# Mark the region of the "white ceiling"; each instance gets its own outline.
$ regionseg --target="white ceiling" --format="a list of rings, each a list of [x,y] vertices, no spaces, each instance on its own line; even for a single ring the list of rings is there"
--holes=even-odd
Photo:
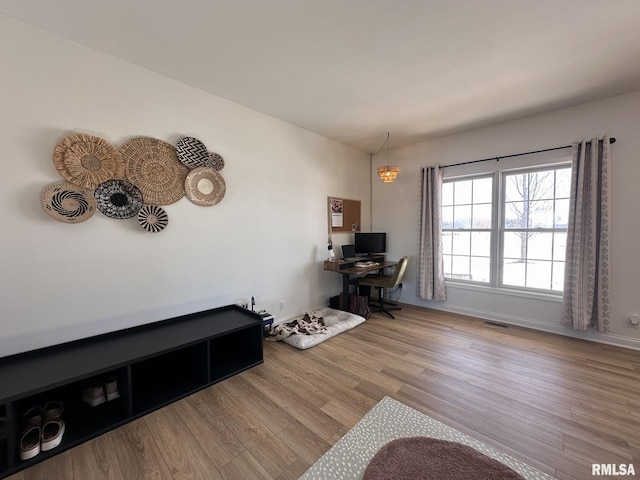
[[[172,0],[0,0],[0,12],[15,18],[341,142],[370,153],[380,147],[388,130],[392,148],[436,137],[640,89],[640,0]]]

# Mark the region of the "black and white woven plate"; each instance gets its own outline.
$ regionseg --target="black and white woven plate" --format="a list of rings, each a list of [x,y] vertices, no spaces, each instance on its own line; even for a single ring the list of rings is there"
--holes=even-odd
[[[209,157],[207,165],[217,171],[221,171],[224,168],[225,164],[224,158],[219,154],[215,152],[208,152]]]
[[[206,166],[209,160],[209,154],[204,143],[198,139],[193,137],[183,137],[176,143],[176,151],[180,162],[188,168],[193,169],[199,167]]]
[[[168,223],[168,216],[165,210],[159,206],[151,205],[144,205],[139,211],[137,216],[140,226],[145,230],[152,233],[156,233],[165,229]]]
[[[102,213],[108,217],[116,219],[127,219],[135,216],[143,206],[143,197],[141,191],[133,184],[125,180],[118,180],[114,179],[99,184],[94,192],[94,196],[97,203],[97,207]]]

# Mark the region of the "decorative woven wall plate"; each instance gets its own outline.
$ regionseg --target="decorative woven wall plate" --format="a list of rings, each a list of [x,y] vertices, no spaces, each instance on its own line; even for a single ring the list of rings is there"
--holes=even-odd
[[[143,206],[143,196],[140,190],[136,186],[129,182],[124,180],[109,180],[98,185],[94,193],[98,210],[108,217],[118,219],[126,219],[135,216]]]
[[[176,150],[171,144],[152,137],[138,137],[128,141],[121,147],[120,151],[126,165],[126,178],[140,189],[147,204],[160,205],[166,205],[174,203],[181,199],[185,194],[184,186],[186,177],[190,170],[178,161]]]
[[[198,167],[191,171],[188,175],[185,182],[185,188],[187,197],[195,204],[201,206],[211,206],[220,202],[224,196],[226,191],[226,185],[221,174],[210,167]]]
[[[198,167],[207,166],[209,159],[209,154],[205,145],[199,139],[192,137],[183,137],[177,142],[176,147],[177,154],[180,162],[190,169],[193,169]]]
[[[168,216],[165,210],[159,206],[151,205],[144,205],[137,214],[139,225],[145,230],[149,232],[156,233],[164,230],[168,223]]]
[[[51,217],[63,223],[80,223],[85,221],[92,217],[96,210],[96,202],[92,194],[87,190],[69,182],[61,181],[46,187],[41,194],[41,205],[44,211]]]
[[[53,163],[62,177],[75,185],[91,190],[95,189],[98,184],[110,179],[123,179],[125,174],[125,165],[119,151],[112,145],[102,138],[85,134],[74,134],[64,138],[54,149],[53,156]]]
[[[216,170],[216,171],[220,171],[224,168],[225,164],[224,159],[222,156],[217,153],[213,152],[208,152],[209,158],[207,163],[207,167],[208,166]]]

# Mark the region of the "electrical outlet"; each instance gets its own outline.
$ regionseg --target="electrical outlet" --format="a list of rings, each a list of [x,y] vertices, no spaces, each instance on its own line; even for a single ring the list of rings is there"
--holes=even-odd
[[[284,310],[285,308],[285,302],[284,300],[280,300],[280,304],[279,305],[280,311]]]

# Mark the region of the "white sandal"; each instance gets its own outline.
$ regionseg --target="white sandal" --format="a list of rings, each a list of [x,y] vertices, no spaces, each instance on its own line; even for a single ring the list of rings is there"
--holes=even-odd
[[[31,459],[39,454],[41,450],[41,429],[39,425],[35,425],[27,428],[23,433],[20,439],[20,460],[26,460]]]
[[[46,451],[50,450],[60,445],[65,431],[65,422],[58,418],[56,418],[46,422],[42,429],[41,450]]]

